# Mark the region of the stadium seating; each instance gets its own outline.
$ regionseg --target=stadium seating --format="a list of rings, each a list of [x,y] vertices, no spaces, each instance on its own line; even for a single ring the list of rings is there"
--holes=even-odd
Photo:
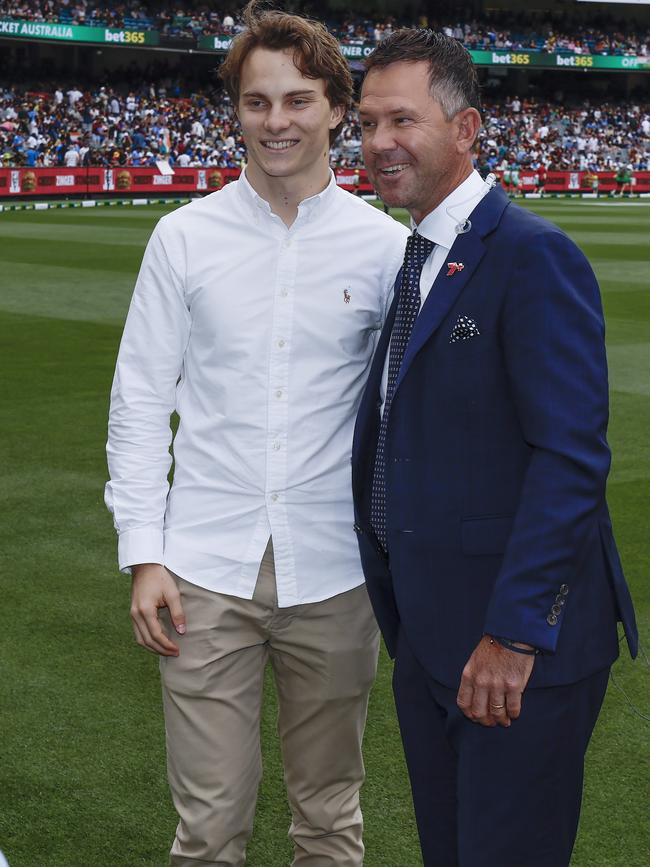
[[[226,95],[222,94],[187,93],[171,98],[161,86],[147,85],[136,91],[121,92],[105,87],[90,90],[81,83],[78,87],[58,88],[52,93],[38,93],[28,89],[0,89],[0,166],[98,165],[103,166],[152,166],[161,157],[180,167],[203,167],[238,168],[245,159],[245,147]],[[477,156],[478,166],[499,170],[507,168],[605,171],[627,166],[634,170],[650,170],[650,102],[569,106],[514,98],[485,104],[483,127],[480,134]],[[331,156],[334,166],[350,168],[360,166],[360,130],[355,113],[351,112]]]
[[[528,12],[520,24],[511,12],[492,12],[482,20],[462,19],[462,8],[455,13],[444,14],[444,4],[437,4],[442,7],[439,17],[427,19],[389,18],[380,21],[349,14],[327,21],[329,27],[343,43],[377,43],[398,26],[430,26],[454,36],[471,49],[519,49],[580,54],[646,55],[650,44],[650,32],[629,22],[621,25],[614,17],[604,18],[602,24],[586,23],[579,19],[572,21],[570,11],[559,22],[548,15],[536,16]],[[126,3],[111,3],[106,0],[77,0],[73,4],[64,0],[0,0],[0,17],[34,21],[158,31],[165,37],[182,41],[213,34],[236,32],[240,26],[237,16],[231,16],[232,4],[241,7],[244,3],[231,4],[223,0],[214,4],[201,4],[180,0],[162,11],[159,4],[136,1]]]

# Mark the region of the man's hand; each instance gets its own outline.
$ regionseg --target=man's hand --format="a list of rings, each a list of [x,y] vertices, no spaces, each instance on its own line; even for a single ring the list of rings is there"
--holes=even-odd
[[[472,654],[464,668],[456,702],[467,718],[482,725],[492,727],[498,725],[509,727],[512,720],[520,716],[521,698],[532,672],[535,657],[514,652],[503,647],[485,635]],[[518,644],[519,648],[530,648],[524,644]]]
[[[185,617],[178,589],[171,575],[161,564],[141,564],[133,567],[131,614],[133,629],[138,644],[153,652],[163,656],[179,656],[179,647],[169,639],[161,627],[158,616],[158,608],[168,608],[172,622],[178,634],[185,634]]]

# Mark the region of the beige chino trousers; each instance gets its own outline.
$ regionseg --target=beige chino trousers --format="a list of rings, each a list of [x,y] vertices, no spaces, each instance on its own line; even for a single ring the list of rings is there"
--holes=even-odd
[[[358,795],[365,775],[361,749],[369,692],[376,673],[379,639],[365,585],[321,602],[278,609],[272,543],[268,542],[252,601],[205,590],[176,576],[187,620],[187,634],[173,637],[180,647],[180,656],[161,658],[161,667],[170,789],[180,819],[170,857],[171,867],[196,867],[205,863],[217,867],[241,867],[246,861],[246,846],[252,832],[258,786],[261,778],[260,721],[265,666],[271,661],[279,702],[278,731],[282,750],[285,780],[292,817],[289,835],[294,845],[293,867],[359,867],[363,864],[362,821]],[[280,867],[284,865],[257,864],[250,867]]]

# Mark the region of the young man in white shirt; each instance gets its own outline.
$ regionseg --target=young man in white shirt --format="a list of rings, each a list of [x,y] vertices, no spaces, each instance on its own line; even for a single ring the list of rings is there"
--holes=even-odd
[[[261,770],[259,724],[265,664],[270,660],[278,689],[280,737],[291,812],[295,867],[361,867],[364,853],[358,792],[364,777],[361,742],[378,649],[377,631],[365,588],[353,525],[350,467],[353,421],[408,234],[405,228],[337,186],[327,158],[352,98],[352,81],[335,39],[320,25],[281,12],[256,12],[247,12],[247,30],[235,39],[221,72],[241,122],[248,150],[247,170],[238,181],[161,219],[147,247],[123,336],[112,393],[108,449],[110,478],[105,495],[119,534],[119,566],[133,572],[132,617],[137,642],[161,656],[170,787],[180,819],[171,855],[172,867],[202,864],[241,867],[251,832]],[[168,492],[170,416],[175,409],[181,420],[174,443],[174,481]]]

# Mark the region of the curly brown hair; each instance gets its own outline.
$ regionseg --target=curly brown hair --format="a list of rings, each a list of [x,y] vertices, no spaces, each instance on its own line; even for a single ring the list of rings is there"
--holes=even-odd
[[[219,74],[234,105],[239,101],[242,67],[249,53],[257,47],[273,50],[294,50],[294,65],[304,77],[314,80],[322,79],[325,84],[325,93],[331,107],[342,107],[346,111],[353,105],[353,80],[347,63],[334,36],[319,22],[300,16],[266,8],[259,0],[251,0],[244,9],[242,14],[246,29],[234,38],[224,61],[219,70]],[[330,134],[330,144],[335,141],[343,127],[343,120]]]

